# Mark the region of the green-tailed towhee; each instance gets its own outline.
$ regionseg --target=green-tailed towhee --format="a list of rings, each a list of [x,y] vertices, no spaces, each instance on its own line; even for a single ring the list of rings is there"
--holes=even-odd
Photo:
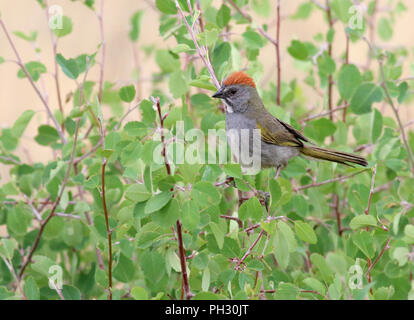
[[[235,150],[239,152],[244,142],[241,138],[241,132],[246,131],[246,128],[249,133],[249,151],[251,156],[253,152],[252,145],[254,129],[260,129],[260,151],[261,167],[265,168],[270,167],[283,168],[291,158],[301,155],[348,165],[355,164],[367,166],[367,161],[362,157],[353,154],[321,148],[313,145],[304,135],[289,125],[276,118],[265,108],[261,99],[256,89],[256,85],[251,77],[242,71],[238,71],[233,73],[224,80],[221,87],[212,97],[219,98],[223,100],[226,106],[226,130],[228,137],[228,141],[233,154],[235,154]],[[229,138],[229,131],[235,132],[239,137],[235,140]]]

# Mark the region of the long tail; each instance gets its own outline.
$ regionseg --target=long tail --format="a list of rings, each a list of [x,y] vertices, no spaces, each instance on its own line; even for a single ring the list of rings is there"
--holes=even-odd
[[[331,150],[313,146],[303,146],[300,151],[304,155],[309,156],[313,158],[319,159],[326,160],[339,163],[346,165],[350,165],[349,163],[357,164],[363,166],[368,166],[367,160],[362,157],[353,154]]]

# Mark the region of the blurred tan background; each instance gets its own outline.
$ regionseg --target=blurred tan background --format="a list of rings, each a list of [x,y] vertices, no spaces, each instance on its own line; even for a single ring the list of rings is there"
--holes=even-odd
[[[174,47],[176,41],[172,38],[165,42],[158,34],[158,12],[155,8],[155,0],[104,0],[104,27],[107,49],[105,68],[105,79],[116,83],[120,86],[133,82],[134,61],[131,43],[128,37],[131,17],[136,10],[145,10],[138,48],[155,43],[158,48]],[[26,131],[19,146],[18,153],[22,160],[41,161],[53,158],[50,149],[38,145],[33,141],[38,125],[46,122],[46,115],[42,104],[27,80],[16,78],[18,69],[17,65],[7,62],[0,65],[0,128],[11,126],[23,111],[27,109],[36,110],[37,114]],[[49,94],[50,104],[57,110],[57,101],[54,80],[52,76],[53,68],[52,46],[45,13],[35,0],[0,0],[0,11],[10,33],[17,31],[27,33],[38,31],[37,45],[41,50],[39,57],[49,70],[37,84]],[[59,40],[58,49],[65,57],[75,57],[82,53],[94,53],[100,41],[99,24],[96,14],[81,3],[67,0],[49,0],[49,5],[61,5],[64,15],[70,16],[73,22],[73,33]],[[327,27],[320,10],[315,10],[308,20],[296,20],[286,19],[282,20],[281,39],[282,65],[282,78],[285,82],[296,77],[303,81],[304,73],[293,69],[293,60],[286,51],[292,39],[311,40],[316,33],[321,32],[325,33]],[[410,63],[413,63],[414,0],[403,0],[409,10],[396,20],[395,30],[393,39],[384,45],[389,47],[402,46],[410,48]],[[275,77],[275,56],[274,47],[268,43],[261,54],[260,60],[264,65],[264,76],[274,81]],[[32,61],[37,59],[34,49],[29,43],[11,35],[24,62]],[[366,60],[367,47],[365,43],[350,46],[350,62],[363,64]],[[338,59],[345,49],[343,26],[339,22],[336,26],[336,36],[334,44],[334,56]],[[292,15],[304,0],[281,0],[281,11],[283,18]],[[146,59],[141,52],[142,79],[148,79],[153,72],[159,69],[152,58]],[[273,5],[272,10],[268,18],[259,17],[249,10],[257,23],[269,23],[269,34],[275,35],[275,1],[271,1]],[[16,60],[3,32],[0,29],[0,56],[7,60]],[[76,88],[75,83],[60,72],[62,97]],[[319,106],[315,113],[321,110],[322,98],[307,88],[308,106]],[[9,179],[8,168],[0,163],[0,185]],[[89,79],[98,79],[100,66],[96,65],[89,73]],[[407,107],[402,112],[402,118],[407,122],[411,119],[412,111]],[[386,8],[388,0],[379,0],[379,11],[377,19],[383,15],[382,9]],[[143,84],[143,98],[148,96],[150,83],[146,80]],[[404,66],[404,76],[410,76],[410,66],[407,62]],[[235,37],[240,36],[245,27],[234,28]],[[96,11],[100,10],[101,0],[96,0]],[[218,9],[223,1],[214,0],[215,5]],[[67,111],[72,107],[72,101],[64,106]],[[377,35],[375,40],[380,43]]]

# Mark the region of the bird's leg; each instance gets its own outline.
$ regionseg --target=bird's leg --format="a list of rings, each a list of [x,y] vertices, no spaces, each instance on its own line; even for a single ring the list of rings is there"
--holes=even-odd
[[[281,166],[278,166],[277,169],[276,174],[274,178],[276,181],[278,178],[281,170]]]

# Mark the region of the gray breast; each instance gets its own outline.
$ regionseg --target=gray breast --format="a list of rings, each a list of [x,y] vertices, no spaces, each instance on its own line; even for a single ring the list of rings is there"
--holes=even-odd
[[[264,142],[261,139],[259,131],[254,134],[252,130],[257,129],[255,120],[251,120],[241,113],[226,113],[226,123],[227,139],[232,153],[243,168],[250,168],[253,162],[259,162],[262,168],[285,166],[290,159],[299,155],[299,149],[295,147],[290,147],[278,146]]]

